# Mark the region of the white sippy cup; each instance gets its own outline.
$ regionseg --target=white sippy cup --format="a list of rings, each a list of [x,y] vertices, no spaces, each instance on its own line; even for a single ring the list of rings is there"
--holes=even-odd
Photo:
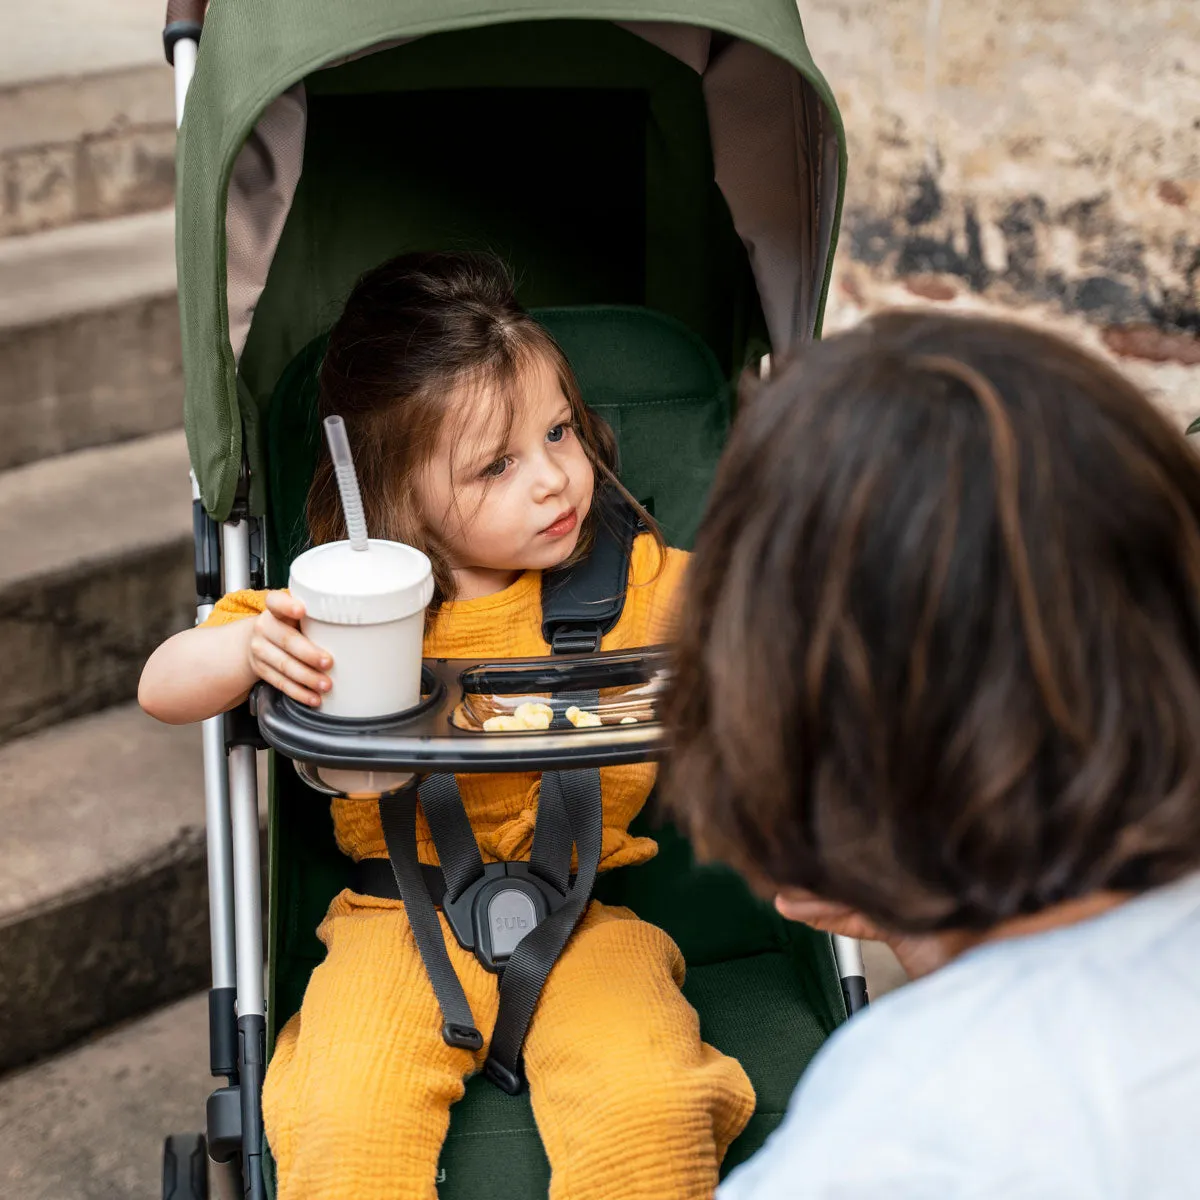
[[[419,704],[425,610],[432,598],[434,586],[430,561],[422,552],[401,543],[368,538],[359,490],[342,419],[330,416],[325,423],[349,536],[348,540],[318,545],[298,556],[290,568],[289,589],[304,605],[306,614],[301,623],[302,634],[332,655],[331,690],[323,695],[320,711],[334,717],[383,717],[402,712]],[[349,795],[373,795],[399,787],[411,778],[410,774],[385,771],[353,771],[319,767],[321,781]]]

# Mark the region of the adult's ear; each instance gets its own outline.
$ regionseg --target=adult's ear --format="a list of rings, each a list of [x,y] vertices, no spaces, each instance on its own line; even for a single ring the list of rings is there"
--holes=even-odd
[[[884,942],[890,947],[910,979],[916,979],[938,969],[980,938],[953,934],[906,935],[894,934],[882,929],[857,910],[843,904],[826,900],[804,889],[786,889],[776,893],[775,908],[787,919],[803,923],[819,930],[860,940]]]
[[[824,899],[805,889],[790,888],[779,891],[775,899],[775,907],[786,919],[806,924],[823,931],[862,940],[886,941],[888,936],[860,912],[844,904]]]

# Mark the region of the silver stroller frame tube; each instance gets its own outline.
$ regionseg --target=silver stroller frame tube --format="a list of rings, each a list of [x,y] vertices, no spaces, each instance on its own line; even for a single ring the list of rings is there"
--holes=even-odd
[[[202,723],[205,790],[212,982],[209,998],[211,1071],[228,1082],[211,1095],[207,1104],[208,1194],[220,1200],[263,1199],[261,1089],[265,1066],[265,1020],[261,884],[256,750],[252,744],[229,744],[225,716],[215,716]],[[197,624],[209,615],[221,589],[231,591],[251,586],[250,522],[234,519],[222,528],[219,552],[193,476],[192,491],[197,571]],[[194,12],[180,11],[175,22],[170,4],[164,42],[174,70],[176,125],[182,123],[187,93],[196,65],[203,5]]]
[[[233,880],[238,903],[235,913],[236,978],[239,1019],[249,1015],[265,1016],[262,935],[262,914],[256,752],[254,746],[234,744],[228,748],[229,805],[232,828]],[[250,552],[250,524],[245,519],[225,523],[221,530],[224,588],[227,593],[251,587]]]
[[[832,942],[844,999],[848,1016],[852,1016],[868,1005],[868,997],[864,964],[859,940],[839,935],[832,935]]]
[[[257,1200],[265,1196],[262,1168],[263,1141],[261,1096],[266,1064],[264,976],[259,819],[256,748],[252,742],[227,738],[235,916],[238,1058],[242,1171],[245,1196]],[[227,521],[221,528],[221,554],[226,593],[251,587],[250,521],[240,519]]]
[[[233,891],[233,867],[229,793],[226,767],[223,717],[217,716],[202,722],[210,925],[210,940],[213,992],[236,989],[236,970]],[[197,625],[207,619],[214,606],[209,596],[198,595]],[[198,484],[193,473],[191,477],[194,511],[200,500]],[[230,1075],[234,1069],[218,1069],[214,1054],[213,1075]]]

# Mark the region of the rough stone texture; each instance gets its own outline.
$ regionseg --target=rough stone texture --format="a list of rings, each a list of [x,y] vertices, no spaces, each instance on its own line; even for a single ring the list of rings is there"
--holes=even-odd
[[[168,209],[102,222],[95,222],[18,238],[0,239],[0,470],[64,452],[179,427],[181,418],[183,385],[174,260],[173,212]]]
[[[118,70],[79,78],[59,78],[0,86],[0,238],[83,221],[110,217],[167,206],[173,201],[175,141],[171,76],[165,66]]]
[[[881,309],[896,307],[946,308],[955,311],[980,313],[1021,321],[1068,338],[1113,363],[1144,390],[1182,430],[1200,414],[1200,369],[1178,354],[1165,361],[1144,351],[1136,356],[1122,355],[1112,349],[1113,329],[1091,323],[1083,313],[1063,311],[1057,304],[1042,302],[1008,303],[974,292],[963,285],[951,286],[952,295],[931,297],[924,278],[914,287],[914,280],[880,277],[874,270],[844,255],[836,263],[825,323],[826,335],[848,328]],[[1165,336],[1159,329],[1122,332],[1122,336],[1149,339]],[[1188,348],[1195,344],[1188,334],[1182,335]]]
[[[170,634],[186,626],[193,608],[192,557],[190,537],[171,544],[108,560],[102,564],[84,563],[76,570],[14,586],[0,594],[0,652],[8,664],[11,678],[23,681],[21,687],[7,690],[0,704],[0,739],[12,738],[61,721],[128,700],[135,695],[141,668],[151,651]]]
[[[167,1134],[202,1128],[205,1100],[216,1084],[207,1074],[207,1007],[204,995],[193,996],[64,1055],[0,1079],[0,1195],[28,1200],[146,1200],[159,1194],[162,1140]]]
[[[165,6],[149,0],[103,0],[101,5],[80,0],[39,0],[35,2],[3,5],[0,15],[14,18],[0,26],[0,85],[111,70],[133,66],[152,67],[167,75],[160,37]]]
[[[0,742],[60,721],[132,699],[144,659],[167,635],[188,626],[195,617],[190,506],[186,451],[181,431],[57,458],[0,474],[0,541],[6,548],[0,567],[0,651],[17,686],[6,690],[0,701]]]
[[[27,233],[79,221],[107,218],[161,207],[173,202],[175,133],[172,125],[157,127],[129,127],[70,143],[19,148],[0,157],[0,237]]]
[[[6,834],[0,849],[0,950],[0,1070],[50,1053],[94,1030],[203,987],[209,978],[202,756],[199,730],[193,727],[163,728],[131,704],[63,725],[0,749],[0,807]]]
[[[0,747],[0,817],[5,833],[0,850],[0,1071],[52,1053],[90,1033],[207,985],[210,975],[204,792],[200,729],[161,726],[131,703],[61,725]],[[260,756],[260,800],[265,801],[265,756]]]
[[[174,295],[150,297],[104,310],[72,315],[39,326],[0,331],[0,470],[69,451],[177,428],[181,420],[183,391],[178,309]]]
[[[94,1031],[207,985],[210,975],[204,830],[192,828],[147,861],[135,865],[123,864],[121,870],[34,913],[23,913],[15,924],[0,924],[0,952],[7,966],[0,984],[0,1005],[5,1029],[0,1051],[0,1069],[16,1066],[59,1049]]]
[[[1061,326],[1118,355],[1180,415],[1200,408],[1192,375],[1200,329],[1200,6],[1171,0],[1092,0],[1085,5],[1065,0],[805,0],[800,7],[814,55],[834,88],[846,121],[850,158],[847,200],[839,258],[842,320],[890,301],[944,303],[966,295]]]

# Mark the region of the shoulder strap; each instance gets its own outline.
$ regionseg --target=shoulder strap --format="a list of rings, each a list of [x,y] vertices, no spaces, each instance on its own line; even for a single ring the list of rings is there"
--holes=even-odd
[[[542,635],[555,654],[595,652],[599,650],[602,637],[615,626],[623,610],[633,541],[642,528],[639,517],[614,487],[607,486],[597,489],[594,500],[597,516],[595,541],[587,557],[570,566],[545,573],[542,584]]]

